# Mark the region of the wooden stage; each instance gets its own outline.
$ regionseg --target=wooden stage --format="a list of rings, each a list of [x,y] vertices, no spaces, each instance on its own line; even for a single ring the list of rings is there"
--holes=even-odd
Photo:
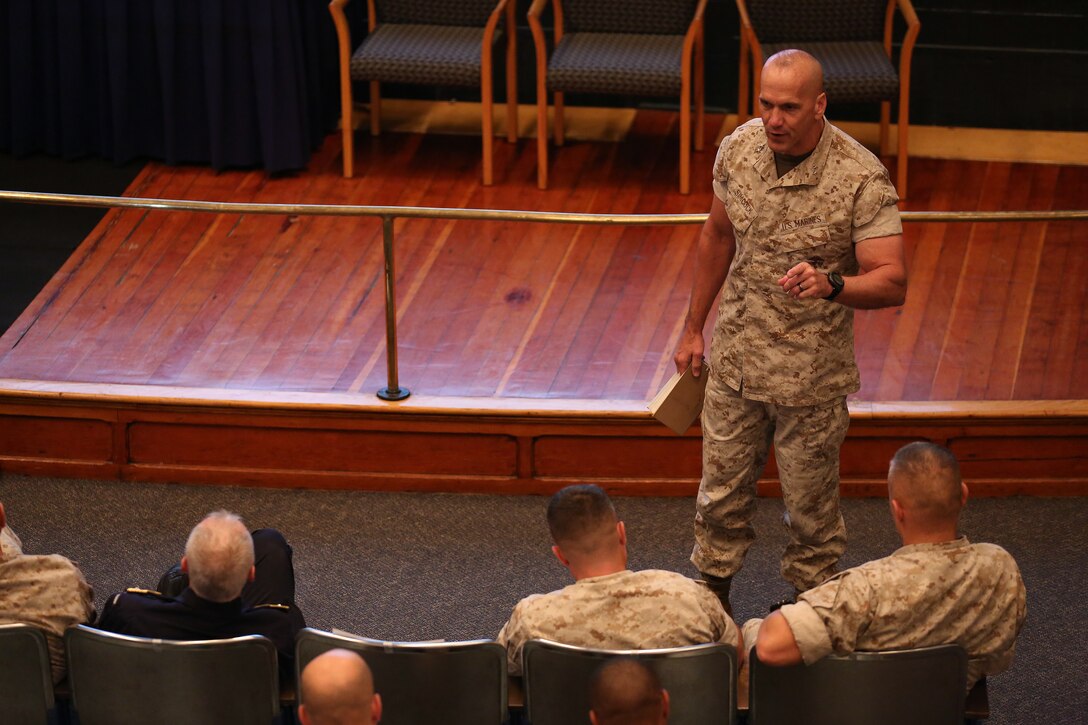
[[[620,227],[439,220],[397,221],[400,381],[413,395],[395,404],[375,398],[386,377],[381,227],[375,219],[112,210],[0,341],[0,470],[166,482],[541,493],[573,481],[595,481],[620,492],[690,495],[698,483],[699,430],[679,438],[650,419],[644,405],[667,377],[686,304],[698,226]],[[976,494],[1088,494],[1088,225],[1074,222],[1030,223],[912,223],[905,226],[911,287],[904,308],[856,314],[856,341],[864,388],[850,399],[853,421],[843,456],[844,494],[880,495],[887,460],[900,444],[921,436],[953,447]],[[552,155],[551,190],[536,190],[534,140],[496,141],[496,186],[479,185],[479,137],[409,133],[357,137],[356,179],[340,177],[339,140],[331,135],[304,173],[273,178],[260,171],[223,172],[149,163],[125,195],[217,201],[431,206],[611,213],[699,213],[708,210],[716,118],[707,123],[707,149],[693,155],[693,194],[677,193],[676,114],[640,110],[617,142],[572,141]],[[909,210],[1031,210],[1087,208],[1088,167],[915,159],[911,163]],[[773,462],[763,491],[775,492]]]

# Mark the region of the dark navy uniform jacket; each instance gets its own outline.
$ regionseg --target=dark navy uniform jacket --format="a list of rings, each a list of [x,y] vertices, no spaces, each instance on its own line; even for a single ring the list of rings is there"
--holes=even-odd
[[[279,653],[280,682],[293,682],[294,639],[297,629],[289,607],[277,604],[246,607],[240,597],[224,604],[201,599],[191,588],[186,588],[176,599],[145,590],[132,590],[121,593],[108,600],[95,626],[102,630],[140,637],[183,640],[221,639],[254,634],[265,636],[273,642]]]

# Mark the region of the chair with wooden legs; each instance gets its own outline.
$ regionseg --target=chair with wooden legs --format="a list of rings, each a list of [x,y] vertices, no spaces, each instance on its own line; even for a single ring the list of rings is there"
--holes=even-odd
[[[807,51],[820,60],[824,70],[828,103],[881,102],[880,153],[886,156],[890,152],[889,136],[891,101],[898,97],[897,143],[897,191],[902,199],[907,196],[907,179],[911,59],[920,24],[910,0],[807,0],[801,3],[790,0],[735,0],[740,16],[740,52],[738,98],[738,124],[750,118],[750,100],[759,99],[761,69],[766,58],[783,49],[798,48]],[[892,63],[893,27],[897,7],[907,24],[899,55],[898,73]]]
[[[547,137],[547,93],[554,93],[554,133],[557,146],[564,143],[564,93],[619,94],[633,96],[679,96],[680,108],[680,192],[689,193],[692,138],[691,102],[694,94],[695,107],[694,149],[702,150],[704,97],[704,36],[703,15],[707,0],[626,0],[617,3],[598,0],[551,0],[554,22],[554,49],[549,59],[541,17],[550,1],[533,0],[528,16],[536,53],[537,102],[538,187],[545,190],[548,184]]]
[[[369,34],[358,48],[353,48],[344,8],[350,0],[331,0],[329,8],[337,30],[341,87],[343,155],[343,176],[353,177],[352,81],[368,81],[370,92],[370,127],[372,135],[380,135],[381,115],[380,83],[385,82],[443,86],[479,87],[482,101],[483,185],[493,184],[493,62],[493,48],[503,34],[506,38],[506,79],[507,139],[513,143],[517,138],[516,33],[514,18],[515,0],[367,0]]]

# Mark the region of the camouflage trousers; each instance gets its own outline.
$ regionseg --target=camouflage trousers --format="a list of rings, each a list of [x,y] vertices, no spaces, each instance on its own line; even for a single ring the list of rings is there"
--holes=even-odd
[[[801,592],[819,584],[835,573],[836,565],[846,546],[845,528],[839,505],[839,453],[849,422],[845,396],[814,406],[793,407],[748,400],[712,376],[707,385],[703,414],[702,478],[696,504],[695,544],[691,560],[700,572],[720,577],[733,576],[739,569],[756,535],[751,522],[755,505],[757,481],[764,468],[773,439],[785,506],[790,518],[790,539],[781,562],[781,575]]]

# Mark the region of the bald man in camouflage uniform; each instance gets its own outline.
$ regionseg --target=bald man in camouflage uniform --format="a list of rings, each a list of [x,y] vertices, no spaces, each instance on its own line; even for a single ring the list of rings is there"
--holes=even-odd
[[[959,515],[968,498],[967,486],[962,483],[957,462],[951,451],[930,443],[912,443],[899,450],[892,460],[888,480],[892,517],[904,545],[890,556],[845,571],[762,620],[749,620],[744,627],[745,640],[754,644],[761,661],[771,665],[810,664],[831,653],[842,655],[853,652],[925,647],[952,643],[961,645],[968,652],[968,690],[980,677],[1004,672],[1012,662],[1015,640],[1026,616],[1026,593],[1017,565],[1005,549],[991,544],[973,544],[957,533]]]
[[[762,118],[744,124],[723,140],[714,167],[714,199],[699,241],[691,301],[675,360],[678,368],[703,373],[703,329],[715,297],[721,289],[719,312],[712,340],[703,417],[703,476],[697,500],[693,562],[728,607],[729,586],[755,536],[751,523],[756,490],[773,439],[792,537],[780,565],[783,577],[801,592],[831,577],[845,546],[845,529],[838,504],[839,452],[849,421],[845,396],[860,389],[853,349],[852,308],[875,308],[902,304],[907,286],[897,195],[878,159],[823,118],[826,102],[820,65],[811,55],[793,49],[772,56],[764,66],[760,96]]]
[[[738,628],[706,585],[670,571],[648,570],[633,572],[627,569],[626,532],[606,494],[597,485],[570,486],[553,495],[548,508],[548,522],[556,558],[570,569],[576,583],[548,594],[529,596],[518,603],[496,639],[507,648],[510,674],[521,674],[523,645],[530,639],[547,639],[567,644],[603,649],[651,649],[721,641],[738,647],[738,656],[743,656]]]
[[[61,681],[66,673],[66,664],[63,635],[68,626],[90,622],[94,618],[93,591],[81,572],[71,561],[61,555],[25,555],[20,539],[7,525],[4,507],[0,503],[0,624],[22,623],[36,627],[45,633],[54,683]]]

